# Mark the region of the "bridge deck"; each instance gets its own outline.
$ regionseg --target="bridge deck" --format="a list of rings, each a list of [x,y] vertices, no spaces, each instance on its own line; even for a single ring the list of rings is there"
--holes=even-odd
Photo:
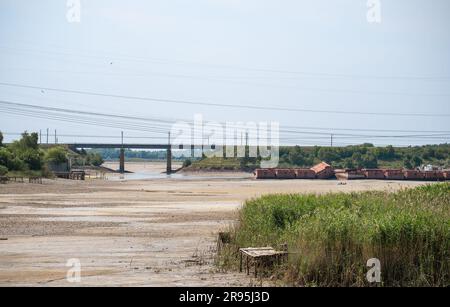
[[[123,143],[125,144],[108,143],[110,144],[102,143],[73,143],[69,144],[59,144],[64,145],[73,148],[91,148],[89,149],[98,148],[115,148],[138,149],[178,149],[189,149],[202,148],[202,146],[209,146],[207,145],[187,145],[183,147],[182,145],[178,146],[166,144],[131,144]],[[209,145],[214,149],[216,147],[213,145]]]

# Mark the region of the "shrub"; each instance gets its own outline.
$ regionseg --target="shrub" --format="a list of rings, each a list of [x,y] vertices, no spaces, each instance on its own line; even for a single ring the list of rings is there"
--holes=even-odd
[[[104,162],[104,161],[101,155],[97,153],[90,153],[87,155],[86,162],[88,165],[97,166],[101,166]]]
[[[0,165],[0,176],[3,176],[7,174],[8,172],[8,168],[2,165]]]
[[[8,162],[12,159],[12,153],[6,148],[0,148],[0,165],[4,166],[8,166]]]
[[[20,152],[19,157],[29,168],[31,170],[40,170],[42,167],[43,161],[42,157],[43,155],[41,151],[33,149],[27,149]]]
[[[45,156],[45,160],[48,162],[52,162],[58,164],[62,164],[67,162],[68,161],[67,156],[67,152],[65,148],[61,147],[53,147],[48,150]]]
[[[17,157],[13,157],[10,161],[9,159],[7,166],[9,170],[14,171],[22,171],[27,169],[28,168],[24,161]]]
[[[183,161],[182,167],[189,167],[192,163],[193,162],[189,159],[187,159]]]

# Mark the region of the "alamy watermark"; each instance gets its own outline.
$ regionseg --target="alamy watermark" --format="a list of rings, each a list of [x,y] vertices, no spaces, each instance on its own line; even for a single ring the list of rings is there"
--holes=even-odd
[[[381,14],[381,0],[368,0],[367,3],[367,7],[368,9],[366,17],[368,23],[381,23],[382,19]]]
[[[80,283],[81,281],[81,262],[80,260],[76,258],[72,258],[67,261],[66,266],[70,268],[67,272],[66,277],[67,282],[72,283]]]
[[[81,21],[81,1],[79,0],[67,0],[66,5],[67,7],[66,18],[69,23],[80,23]]]
[[[368,282],[371,283],[377,283],[381,282],[381,263],[379,259],[375,258],[372,258],[367,261],[366,265],[370,268],[367,273],[366,276]]]
[[[202,114],[195,114],[193,123],[183,122],[178,122],[173,125],[171,131],[171,144],[173,149],[191,150],[191,156],[199,158],[203,156],[209,157],[240,158],[261,158],[261,168],[273,168],[278,166],[279,158],[279,122],[229,122],[221,123],[214,121],[204,122]]]

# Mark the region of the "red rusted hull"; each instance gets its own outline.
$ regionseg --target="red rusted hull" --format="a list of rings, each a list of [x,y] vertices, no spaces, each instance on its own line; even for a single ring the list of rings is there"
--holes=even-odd
[[[295,169],[296,178],[299,179],[315,179],[315,172],[309,169]]]
[[[275,171],[277,180],[278,179],[294,179],[296,178],[296,174],[294,169],[276,169]]]
[[[370,179],[385,179],[384,172],[384,170],[380,169],[364,169],[362,170],[365,177],[365,178]]]
[[[421,172],[420,171],[412,170],[405,170],[404,172],[403,170],[404,179],[409,180],[419,180],[423,179],[423,176]]]
[[[389,170],[385,170],[384,173],[385,179],[392,180],[402,180],[404,179],[404,175],[402,170],[397,170],[391,169]]]
[[[256,169],[254,173],[256,179],[274,179],[276,178],[276,174],[274,169]]]

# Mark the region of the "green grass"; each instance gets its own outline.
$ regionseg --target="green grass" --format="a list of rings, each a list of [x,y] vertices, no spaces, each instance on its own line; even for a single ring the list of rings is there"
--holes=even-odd
[[[449,274],[450,250],[450,183],[423,186],[394,193],[382,192],[368,192],[347,194],[305,195],[271,195],[247,201],[240,212],[239,223],[232,230],[232,244],[219,255],[220,265],[227,267],[237,267],[237,247],[277,246],[287,242],[290,254],[289,262],[274,272],[282,282],[292,285],[319,286],[367,286],[366,275],[367,270],[366,263],[369,258],[378,258],[381,262],[382,286],[450,286]]]
[[[197,161],[193,161],[189,169],[196,170],[231,170],[235,171],[240,170],[248,170],[257,168],[259,166],[247,164],[244,168],[241,164],[241,159],[237,158],[228,158],[214,157],[212,158],[205,158]]]
[[[44,170],[33,170],[13,171],[9,171],[6,175],[6,176],[11,177],[22,177],[26,178],[33,177],[38,177],[53,178],[53,175],[49,172],[47,170],[43,169]]]

